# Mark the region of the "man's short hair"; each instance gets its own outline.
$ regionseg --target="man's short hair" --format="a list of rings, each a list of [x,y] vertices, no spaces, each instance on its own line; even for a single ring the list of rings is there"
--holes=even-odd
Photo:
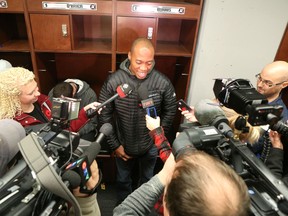
[[[230,167],[224,162],[201,151],[194,151],[181,155],[178,160],[170,183],[168,184],[165,196],[166,206],[169,212],[170,216],[203,215],[207,216],[211,215],[216,216],[243,216],[248,214],[250,207],[250,200],[247,187],[243,179]]]
[[[69,83],[65,82],[60,82],[62,83],[58,83],[53,89],[52,94],[53,94],[52,96],[56,98],[58,98],[62,96],[67,97],[73,98],[73,88]]]

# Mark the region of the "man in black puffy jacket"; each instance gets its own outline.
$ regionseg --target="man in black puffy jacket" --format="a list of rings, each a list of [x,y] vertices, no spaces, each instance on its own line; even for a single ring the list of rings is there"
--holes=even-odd
[[[141,101],[148,99],[153,100],[157,114],[161,119],[161,125],[164,129],[166,135],[171,127],[177,110],[175,90],[170,80],[163,74],[158,71],[154,68],[154,48],[150,40],[143,38],[138,38],[133,43],[127,59],[121,63],[120,69],[110,75],[102,87],[99,98],[99,102],[102,103],[116,94],[116,90],[118,86],[127,83],[133,90],[131,94],[124,98],[118,98],[113,102],[108,104],[102,112],[100,116],[100,123],[109,123],[113,124],[114,132],[107,140],[110,149],[115,153],[117,169],[117,193],[118,203],[125,199],[132,191],[132,186],[131,173],[135,164],[139,161],[139,185],[146,182],[152,177],[157,157],[157,149],[153,144],[153,140],[150,138],[145,119],[146,109],[142,107]],[[143,90],[145,95],[143,99]]]

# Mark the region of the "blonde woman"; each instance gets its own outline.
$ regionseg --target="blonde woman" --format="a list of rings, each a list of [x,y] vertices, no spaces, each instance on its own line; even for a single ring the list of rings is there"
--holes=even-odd
[[[24,68],[20,67],[13,67],[4,71],[0,75],[0,102],[1,106],[0,113],[0,119],[13,119],[19,122],[23,127],[49,122],[51,118],[51,109],[52,105],[51,102],[47,96],[40,93],[37,83],[35,80],[35,75],[30,71]],[[87,109],[91,108],[95,109],[100,103],[94,102],[84,107],[84,108],[79,111],[78,119],[71,121],[70,126],[70,130],[76,132],[90,119],[87,118],[86,111]]]

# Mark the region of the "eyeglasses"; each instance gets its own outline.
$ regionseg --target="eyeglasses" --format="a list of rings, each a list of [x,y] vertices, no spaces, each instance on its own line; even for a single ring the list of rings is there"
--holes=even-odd
[[[270,88],[275,86],[283,84],[285,81],[281,82],[275,84],[268,80],[266,80],[262,79],[261,75],[259,74],[261,73],[255,75],[256,79],[257,77],[257,82],[262,82],[262,84]]]

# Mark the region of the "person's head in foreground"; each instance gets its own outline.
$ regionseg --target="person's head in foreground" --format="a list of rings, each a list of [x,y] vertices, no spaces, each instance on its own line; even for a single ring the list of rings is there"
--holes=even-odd
[[[194,151],[185,153],[179,156],[170,182],[165,189],[164,196],[164,216],[185,216],[189,215],[214,216],[240,216],[248,215],[250,204],[250,200],[247,187],[242,178],[230,167],[224,162],[201,151]]]

